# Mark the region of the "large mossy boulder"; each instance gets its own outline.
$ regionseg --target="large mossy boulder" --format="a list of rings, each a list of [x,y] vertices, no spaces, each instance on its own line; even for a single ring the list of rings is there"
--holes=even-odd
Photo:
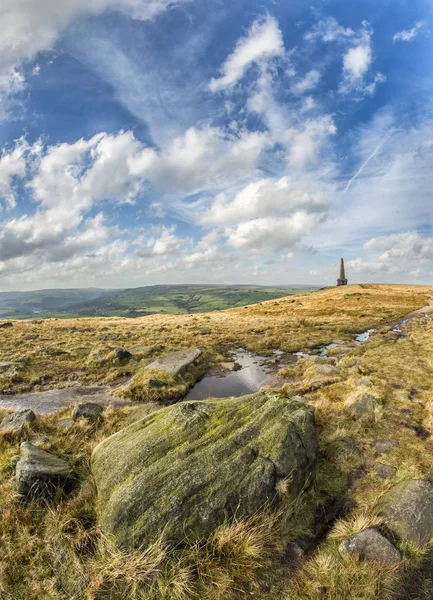
[[[284,478],[289,493],[296,494],[312,479],[317,457],[317,440],[314,413],[312,408],[276,393],[262,392],[243,397],[201,402],[184,402],[161,410],[107,438],[95,448],[92,459],[92,470],[97,484],[100,522],[105,533],[114,535],[119,547],[137,547],[150,542],[162,534],[167,543],[177,544],[186,539],[194,541],[207,536],[220,524],[235,517],[240,518],[252,516],[267,502],[276,499],[276,483]]]
[[[395,486],[386,494],[382,498],[378,506],[378,511],[385,525],[394,537],[400,540],[408,541],[419,546],[425,546],[433,537],[433,484],[424,480],[404,480]]]

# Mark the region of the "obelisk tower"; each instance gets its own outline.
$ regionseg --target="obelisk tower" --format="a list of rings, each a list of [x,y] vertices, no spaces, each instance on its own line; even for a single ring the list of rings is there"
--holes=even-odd
[[[337,286],[343,286],[348,284],[348,280],[346,279],[345,272],[344,260],[345,259],[341,258],[340,265],[340,275],[337,281]]]

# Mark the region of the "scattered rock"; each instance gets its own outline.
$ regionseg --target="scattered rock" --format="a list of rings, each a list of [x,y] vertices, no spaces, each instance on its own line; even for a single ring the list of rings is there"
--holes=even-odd
[[[36,417],[35,413],[29,409],[21,409],[10,414],[4,417],[0,425],[0,431],[5,433],[14,434],[21,438],[24,433],[30,426],[33,421],[35,421]]]
[[[13,325],[13,323],[11,322],[2,322],[1,324],[0,322],[0,327],[1,329],[6,328],[12,327]]]
[[[292,542],[287,545],[285,550],[283,559],[285,563],[296,564],[300,562],[305,556],[305,552],[301,546],[296,542]]]
[[[195,348],[188,349],[170,353],[157,359],[148,365],[146,366],[146,370],[158,370],[163,371],[172,377],[176,377],[184,371],[201,356],[202,352],[199,348]]]
[[[373,385],[373,383],[370,377],[366,376],[363,376],[355,381],[355,385],[359,387],[364,386],[369,386]]]
[[[377,479],[383,479],[381,480],[389,479],[393,478],[397,471],[398,470],[394,467],[381,463],[377,463],[375,466],[375,475]]]
[[[375,422],[375,410],[377,402],[375,397],[370,394],[366,394],[363,396],[352,405],[350,411],[353,417],[359,420],[371,423]]]
[[[391,566],[401,561],[401,553],[384,537],[375,529],[370,528],[360,533],[345,541],[340,545],[339,549],[342,554],[347,554],[358,559],[376,563],[382,566]]]
[[[225,371],[233,372],[236,370],[236,366],[237,366],[235,362],[222,362],[221,364],[220,362],[220,367]]]
[[[289,493],[298,494],[314,472],[317,456],[317,438],[313,409],[276,393],[263,392],[243,397],[203,402],[185,402],[163,409],[109,437],[97,446],[92,456],[92,470],[97,486],[102,529],[108,534],[112,534],[121,547],[141,546],[162,534],[167,541],[177,545],[187,537],[192,541],[206,537],[219,525],[235,515],[240,519],[251,516],[268,501],[276,499],[276,483],[287,477]]]
[[[64,418],[57,421],[57,425],[62,428],[67,429],[75,425],[75,421],[72,419],[68,418]]]
[[[101,405],[94,403],[84,403],[82,404],[78,404],[73,410],[72,415],[72,419],[75,421],[81,418],[84,418],[90,422],[97,422],[102,418],[102,414],[104,409]]]
[[[433,536],[433,484],[423,480],[405,480],[393,487],[381,500],[378,506],[378,513],[382,518],[386,526],[393,536],[400,540],[406,540],[421,546],[426,545]]]
[[[340,369],[330,364],[318,364],[316,367],[316,371],[318,374],[325,375],[336,375],[340,373]]]
[[[372,447],[375,451],[375,455],[378,456],[389,452],[399,445],[399,440],[391,439],[389,440],[379,440],[373,443],[372,442]]]
[[[28,442],[23,442],[20,447],[20,453],[21,457],[16,466],[16,480],[18,492],[22,497],[44,497],[52,495],[59,486],[63,486],[67,487],[73,482],[73,472],[69,464],[64,460],[33,445]]]
[[[123,348],[117,348],[113,351],[115,359],[123,363],[127,362],[132,358],[132,354],[128,351]]]

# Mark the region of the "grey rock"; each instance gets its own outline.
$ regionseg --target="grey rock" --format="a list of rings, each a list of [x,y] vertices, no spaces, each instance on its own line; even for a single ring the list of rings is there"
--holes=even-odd
[[[67,418],[63,418],[65,419],[59,419],[57,422],[57,426],[62,428],[67,429],[75,425],[75,421],[73,419]]]
[[[382,498],[378,506],[378,513],[388,529],[397,539],[406,540],[420,546],[425,546],[433,537],[433,484],[424,480],[405,480],[396,485],[386,494]]]
[[[84,418],[90,422],[97,422],[102,418],[102,414],[104,409],[101,405],[94,403],[84,403],[82,404],[78,404],[73,410],[72,415],[72,419],[75,421],[81,418]]]
[[[351,406],[351,410],[350,411],[353,417],[359,420],[371,423],[375,421],[375,410],[377,402],[375,397],[370,394],[365,394]]]
[[[375,475],[377,479],[383,479],[381,480],[389,479],[393,478],[398,470],[396,468],[385,464],[379,463],[375,465]]]
[[[375,451],[375,455],[378,456],[389,452],[399,445],[398,440],[392,439],[387,440],[379,440],[372,443],[372,447]]]
[[[201,349],[195,348],[188,349],[170,353],[157,359],[148,365],[146,366],[146,370],[159,370],[163,371],[169,375],[175,377],[183,372],[202,355]]]
[[[340,369],[330,364],[318,364],[316,368],[316,372],[319,374],[324,375],[336,375],[340,373]]]
[[[371,386],[373,383],[370,377],[366,376],[363,376],[355,381],[355,385],[359,387],[364,386]]]
[[[339,547],[341,554],[347,554],[358,559],[376,563],[382,566],[391,566],[400,562],[401,558],[401,554],[398,549],[393,546],[389,541],[376,530],[372,528],[364,531],[343,542]]]
[[[28,409],[21,409],[4,417],[0,425],[0,431],[7,433],[17,434],[20,438],[26,429],[28,429],[35,420],[36,416],[32,410]]]
[[[28,442],[23,442],[20,447],[20,453],[21,457],[16,466],[16,481],[18,493],[24,497],[42,497],[49,496],[60,486],[66,486],[73,481],[73,472],[69,464],[64,460],[33,445]]]
[[[128,351],[123,348],[116,348],[114,351],[114,355],[116,359],[120,362],[124,363],[129,361],[132,357],[132,354]]]
[[[288,493],[298,494],[314,473],[317,456],[317,437],[313,409],[274,392],[262,392],[253,395],[216,401],[184,402],[160,410],[106,439],[95,448],[92,458],[92,471],[97,485],[100,523],[106,534],[113,535],[121,547],[141,546],[162,535],[168,543],[179,544],[187,537],[191,541],[205,538],[219,525],[234,517],[247,518],[253,515],[268,501],[277,501],[276,483],[283,478],[288,478]]]
[[[284,555],[284,562],[291,564],[295,564],[300,562],[305,556],[305,553],[302,547],[296,542],[291,542],[293,543],[288,544],[285,550]]]

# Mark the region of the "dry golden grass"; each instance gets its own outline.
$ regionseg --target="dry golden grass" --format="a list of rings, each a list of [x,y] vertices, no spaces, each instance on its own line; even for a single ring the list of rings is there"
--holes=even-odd
[[[339,555],[339,541],[378,523],[375,511],[378,499],[396,482],[409,476],[433,480],[433,443],[428,434],[433,431],[433,321],[417,317],[407,327],[407,337],[397,338],[385,325],[422,306],[433,293],[433,287],[369,285],[325,290],[244,308],[204,315],[154,316],[138,319],[87,319],[67,321],[19,322],[1,332],[0,361],[18,361],[18,365],[0,374],[2,392],[55,387],[66,382],[94,383],[115,382],[136,375],[136,383],[144,366],[167,350],[199,345],[204,351],[204,368],[221,359],[232,345],[265,354],[278,347],[288,352],[340,339],[350,346],[353,333],[379,326],[379,332],[367,343],[335,359],[341,373],[315,384],[316,368],[304,360],[286,370],[293,382],[281,381],[287,391],[306,393],[306,399],[315,407],[320,441],[320,453],[316,481],[300,498],[287,498],[285,482],[279,484],[280,511],[267,509],[250,520],[224,524],[208,539],[184,548],[164,548],[161,543],[127,554],[116,548],[98,531],[94,489],[89,467],[91,451],[99,441],[158,405],[105,410],[103,422],[96,427],[82,423],[67,431],[56,426],[57,417],[39,417],[34,430],[50,439],[44,448],[68,459],[80,475],[81,486],[76,496],[60,498],[48,505],[35,504],[23,505],[16,496],[13,479],[18,453],[18,440],[0,435],[0,595],[17,600],[32,600],[68,598],[88,600],[234,600],[247,597],[263,600],[407,600],[421,597],[427,581],[424,570],[430,551],[419,552],[405,544],[400,547],[405,559],[397,568],[385,569]],[[280,561],[285,543],[317,535],[319,545],[295,571]],[[381,407],[373,424],[360,423],[351,416],[348,406],[365,391],[379,398]],[[155,348],[125,365],[116,364],[111,353],[116,346],[129,348],[140,344]],[[380,461],[398,469],[393,480],[378,480],[374,475],[374,465]],[[372,443],[385,439],[398,439],[398,445],[382,456],[376,456]],[[334,522],[325,523],[335,503],[343,509]],[[359,385],[358,379],[367,375],[372,382]],[[178,381],[174,385],[188,385],[188,381]]]

